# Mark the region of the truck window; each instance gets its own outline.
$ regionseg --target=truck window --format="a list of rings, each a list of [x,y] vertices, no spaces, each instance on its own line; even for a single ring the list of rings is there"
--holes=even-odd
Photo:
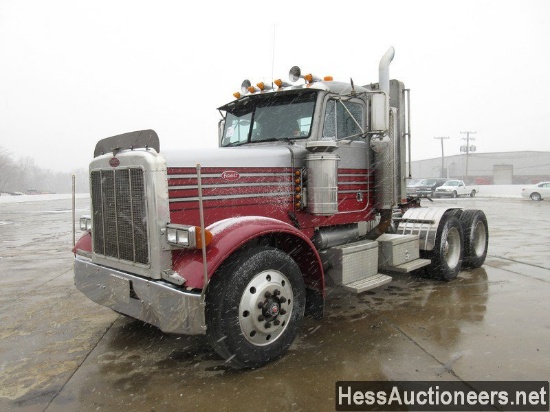
[[[247,113],[241,117],[239,117],[233,114],[229,113],[226,120],[226,123],[222,141],[224,145],[235,145],[245,143],[248,139],[249,134],[250,130],[251,120],[251,113]]]
[[[363,125],[363,107],[360,103],[346,102],[339,100],[332,99],[327,102],[323,132],[323,137],[327,138],[338,139],[360,135],[362,131],[359,125]]]
[[[222,146],[230,146],[253,142],[262,142],[310,137],[312,121],[317,93],[309,91],[305,93],[284,94],[265,96],[258,96],[257,98],[242,100],[228,110],[222,140]]]
[[[251,142],[303,137],[307,137],[310,133],[314,102],[294,102],[291,104],[280,104],[261,106],[256,108],[254,119],[254,123],[256,130],[252,135]]]

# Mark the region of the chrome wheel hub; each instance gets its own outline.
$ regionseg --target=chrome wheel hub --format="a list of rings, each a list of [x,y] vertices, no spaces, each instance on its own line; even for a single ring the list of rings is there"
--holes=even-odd
[[[291,284],[286,276],[277,270],[267,270],[259,273],[249,282],[241,298],[239,306],[239,323],[243,336],[254,345],[261,346],[270,344],[280,337],[288,325],[292,312],[293,296]]]
[[[449,268],[452,269],[456,267],[459,261],[460,257],[460,251],[461,247],[460,242],[460,235],[457,229],[453,227],[448,231],[447,238],[444,245],[443,255],[445,256],[445,260]]]
[[[475,252],[476,256],[480,256],[484,253],[485,249],[486,240],[486,230],[485,226],[483,222],[479,221],[474,228],[472,245]]]

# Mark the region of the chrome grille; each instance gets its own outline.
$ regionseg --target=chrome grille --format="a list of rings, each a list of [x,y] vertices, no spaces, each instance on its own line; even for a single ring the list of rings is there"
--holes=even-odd
[[[93,245],[95,254],[107,256],[134,263],[149,264],[149,251],[147,231],[147,215],[144,173],[141,168],[127,168],[125,169],[101,170],[91,171],[91,189],[93,221]]]

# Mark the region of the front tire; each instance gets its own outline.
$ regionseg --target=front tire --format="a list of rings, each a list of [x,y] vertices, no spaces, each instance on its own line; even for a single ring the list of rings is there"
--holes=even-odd
[[[482,266],[487,256],[489,235],[488,230],[488,226],[486,217],[483,211],[479,210],[464,210],[460,218],[464,233],[464,249],[463,266],[471,268],[477,268]]]
[[[531,194],[530,197],[533,201],[538,201],[542,200],[542,198],[540,194],[536,192],[535,192]]]
[[[453,191],[451,195],[452,198],[457,198],[458,195],[456,191]]]
[[[440,222],[436,234],[435,244],[431,256],[432,262],[429,268],[430,273],[436,278],[446,281],[449,281],[456,278],[462,266],[464,237],[462,227],[458,219],[450,214],[445,214]]]
[[[296,263],[285,253],[277,249],[269,247],[254,247],[234,256],[219,271],[211,281],[207,295],[206,313],[207,335],[212,346],[233,368],[255,368],[278,358],[286,352],[300,330],[305,308],[305,288],[302,275]]]
[[[474,190],[472,190],[470,194],[470,197],[473,198],[476,196],[476,191]]]

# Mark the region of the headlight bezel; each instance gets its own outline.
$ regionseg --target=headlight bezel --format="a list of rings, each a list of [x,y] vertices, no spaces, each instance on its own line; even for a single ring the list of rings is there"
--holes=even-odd
[[[177,248],[190,248],[201,249],[202,247],[201,231],[200,227],[188,225],[168,224],[165,231],[166,241],[170,246]],[[212,233],[205,229],[205,239],[206,247],[212,241]]]
[[[81,231],[86,231],[91,232],[92,228],[92,220],[90,215],[82,215],[79,219],[79,226]]]

